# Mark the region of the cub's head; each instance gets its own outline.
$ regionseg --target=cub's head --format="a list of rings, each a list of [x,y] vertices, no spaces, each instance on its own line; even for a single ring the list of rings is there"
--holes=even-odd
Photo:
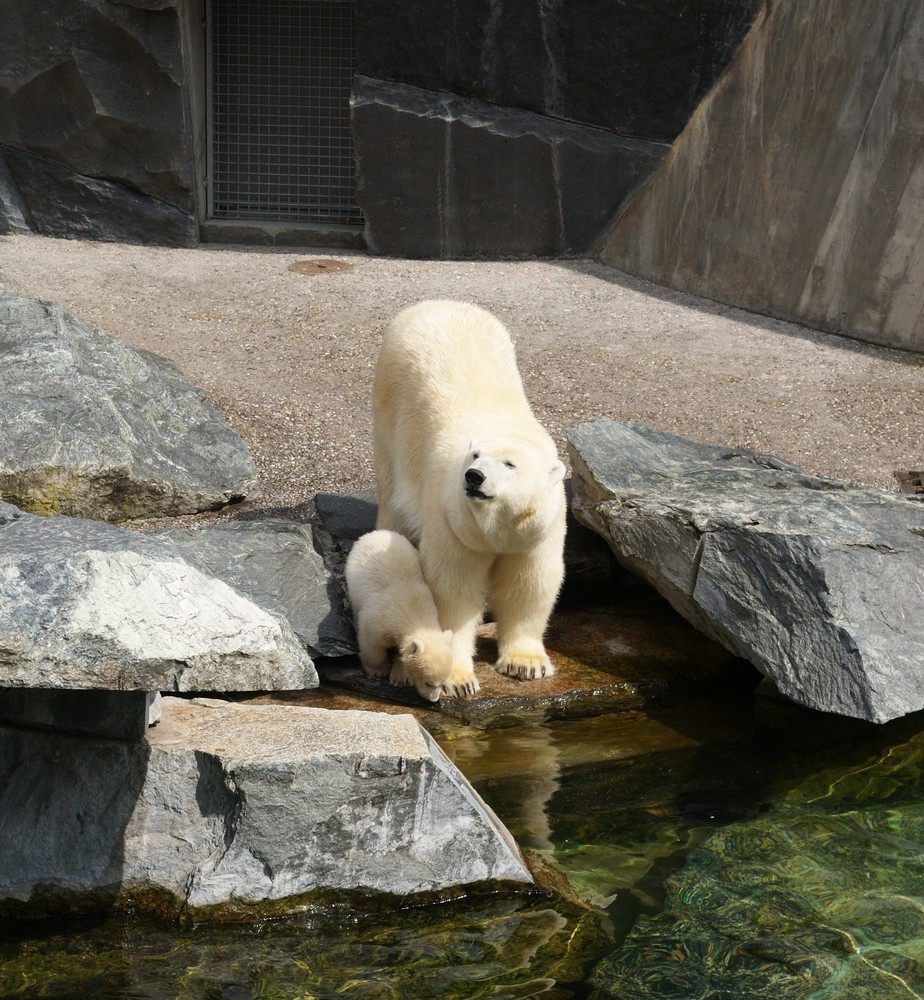
[[[464,500],[472,517],[499,550],[515,551],[535,544],[536,539],[544,535],[558,514],[563,503],[562,482],[565,470],[563,464],[546,449],[524,439],[500,436],[496,438],[474,441],[464,460],[460,485]]]
[[[451,631],[420,630],[402,643],[398,650],[398,663],[392,673],[392,683],[413,684],[421,697],[428,701],[435,702],[439,700],[443,685],[450,675],[453,660]]]

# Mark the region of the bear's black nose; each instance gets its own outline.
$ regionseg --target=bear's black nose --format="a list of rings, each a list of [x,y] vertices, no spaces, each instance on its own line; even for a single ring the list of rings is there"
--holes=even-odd
[[[485,475],[479,470],[475,468],[469,468],[465,473],[464,477],[467,485],[472,488],[478,489],[485,481]]]

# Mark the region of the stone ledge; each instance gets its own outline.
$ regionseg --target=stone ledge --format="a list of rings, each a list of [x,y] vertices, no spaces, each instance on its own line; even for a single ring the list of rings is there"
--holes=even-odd
[[[38,910],[52,906],[90,907],[116,895],[173,900],[174,910],[219,917],[285,909],[286,901],[304,903],[313,891],[359,889],[404,896],[496,882],[532,888],[532,875],[513,839],[464,778],[412,717],[272,706],[239,706],[217,701],[164,698],[162,722],[139,743],[83,739],[0,727],[0,835],[12,848],[0,853],[0,906],[31,903]]]

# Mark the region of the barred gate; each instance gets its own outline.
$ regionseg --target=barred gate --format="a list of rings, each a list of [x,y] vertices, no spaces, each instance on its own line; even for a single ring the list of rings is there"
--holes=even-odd
[[[219,219],[358,224],[362,217],[356,201],[348,102],[355,65],[355,37],[352,0],[209,0],[207,27],[208,63],[208,217]]]

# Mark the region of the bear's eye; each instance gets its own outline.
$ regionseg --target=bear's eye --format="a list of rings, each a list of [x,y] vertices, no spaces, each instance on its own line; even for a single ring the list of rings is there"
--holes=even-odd
[[[504,465],[509,469],[514,470],[516,469],[516,465],[513,461],[505,460]]]
[[[478,460],[480,456],[479,452],[475,451],[472,455],[472,460]]]

